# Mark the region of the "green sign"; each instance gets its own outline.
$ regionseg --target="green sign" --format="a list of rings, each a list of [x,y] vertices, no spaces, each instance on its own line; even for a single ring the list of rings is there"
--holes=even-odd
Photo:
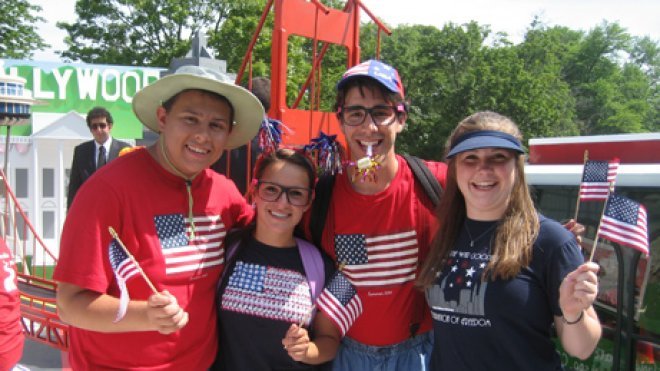
[[[133,113],[131,103],[136,92],[157,80],[160,75],[161,68],[84,64],[73,64],[54,62],[40,62],[25,60],[0,59],[0,73],[26,78],[25,88],[31,90],[33,98],[41,102],[32,106],[32,112],[60,113],[65,114],[73,110],[84,116],[92,107],[101,106],[110,111],[114,119],[113,136],[120,138],[142,139],[142,126]],[[32,126],[20,126],[12,129],[12,135],[31,135]]]

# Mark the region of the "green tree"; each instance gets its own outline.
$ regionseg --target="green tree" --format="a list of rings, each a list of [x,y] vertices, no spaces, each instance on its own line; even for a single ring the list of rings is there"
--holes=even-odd
[[[410,102],[410,113],[406,130],[398,138],[397,146],[399,151],[414,154],[424,158],[435,159],[441,158],[443,149],[442,144],[458,121],[474,108],[471,98],[474,85],[474,75],[470,73],[470,67],[482,58],[481,50],[483,42],[489,34],[490,30],[473,22],[465,25],[448,24],[441,30],[431,26],[405,25],[393,29],[392,36],[382,39],[381,59],[397,68],[401,75],[406,91],[406,97]],[[362,29],[363,59],[375,57],[375,29]]]
[[[657,92],[653,87],[657,86],[658,46],[648,38],[633,38],[622,28],[618,24],[605,22],[587,33],[570,30],[564,27],[547,28],[535,21],[526,35],[525,40],[519,47],[521,55],[534,70],[536,75],[548,73],[555,75],[564,84],[570,87],[571,118],[579,134],[606,134],[647,131],[656,126],[658,114],[653,105],[658,103]],[[544,133],[548,135],[566,135],[566,130],[560,130],[556,133]]]
[[[30,4],[28,0],[4,0],[0,2],[0,58],[12,58],[17,59],[32,58],[35,50],[43,50],[51,45],[46,44],[37,31],[35,27],[35,23],[40,22],[45,22],[45,18],[34,14],[42,11],[40,6]]]
[[[137,0],[78,0],[75,9],[79,19],[72,23],[59,22],[58,27],[63,29],[68,33],[65,42],[69,48],[60,55],[68,60],[79,60],[90,63],[107,63],[127,65],[160,66],[167,67],[173,58],[184,56],[190,47],[191,37],[198,31],[213,33],[218,32],[232,6],[244,4],[244,1],[222,1],[218,0],[200,1],[158,0],[151,1]]]
[[[442,30],[428,26],[400,26],[393,30],[393,35],[383,40],[382,59],[396,66],[402,75],[407,97],[411,103],[409,119],[406,131],[399,137],[397,146],[400,151],[416,154],[422,157],[438,159],[442,156],[444,143],[450,132],[461,119],[475,111],[492,110],[508,115],[519,123],[524,133],[529,137],[579,134],[574,119],[574,102],[569,85],[561,79],[562,61],[566,56],[561,58],[544,50],[549,46],[559,49],[561,38],[549,38],[539,31],[532,39],[520,46],[513,46],[502,34],[491,35],[490,28],[473,22],[462,25],[446,24]],[[362,32],[363,60],[375,55],[375,26],[366,26]]]
[[[239,69],[252,37],[258,25],[259,19],[266,4],[266,0],[251,0],[249,1],[236,1],[234,5],[227,7],[225,19],[218,28],[209,32],[208,46],[216,51],[216,57],[227,61],[228,70],[235,71]],[[253,50],[253,75],[258,76],[268,75],[270,63],[270,41],[272,37],[273,17],[270,13]]]
[[[547,27],[537,18],[532,21],[522,43],[513,46],[505,34],[493,34],[489,27],[472,22],[461,25],[449,23],[440,29],[430,26],[404,25],[393,28],[391,36],[382,38],[379,58],[397,67],[402,77],[410,107],[408,124],[397,145],[399,150],[431,159],[441,159],[445,139],[459,120],[476,111],[493,110],[506,114],[518,122],[527,137],[649,131],[660,130],[660,94],[658,88],[660,69],[660,49],[657,42],[647,38],[634,38],[616,23],[604,23],[586,33],[559,26]],[[227,60],[229,71],[238,72],[267,0],[213,0],[201,2],[174,0],[78,0],[76,7],[79,20],[72,24],[60,24],[68,33],[69,49],[61,53],[63,57],[97,63],[168,66],[173,58],[183,56],[189,49],[191,35],[198,30],[205,32],[216,58]],[[314,53],[322,50],[323,44],[291,34],[288,51],[287,104],[292,107],[299,92],[303,90],[299,108],[310,108],[314,102],[323,110],[330,110],[334,105],[335,85],[346,67],[346,51],[340,46],[330,46],[319,71],[320,84],[302,89],[311,69]],[[251,56],[253,76],[269,76],[274,13],[268,16]],[[376,57],[377,27],[372,22],[361,26],[362,60]],[[337,9],[344,8],[345,1],[329,0],[322,3]]]
[[[646,35],[645,37],[638,37],[634,38],[634,44],[631,56],[632,62],[646,75],[649,88],[649,95],[648,99],[649,110],[647,116],[644,121],[644,126],[646,131],[656,132],[660,131],[660,44]]]
[[[570,84],[576,101],[576,109],[577,119],[581,134],[591,134],[602,133],[603,129],[598,127],[618,110],[622,107],[616,102],[618,97],[618,85],[620,68],[618,64],[619,53],[629,51],[631,46],[631,38],[617,23],[605,23],[595,28],[585,35],[579,42],[563,70],[565,80]],[[631,117],[628,115],[619,115],[623,117]]]

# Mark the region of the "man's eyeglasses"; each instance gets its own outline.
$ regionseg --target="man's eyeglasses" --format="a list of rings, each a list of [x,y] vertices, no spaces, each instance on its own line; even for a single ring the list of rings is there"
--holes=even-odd
[[[258,181],[257,186],[257,195],[265,201],[274,202],[280,199],[282,193],[285,193],[288,201],[291,205],[298,206],[307,206],[311,200],[312,191],[310,188],[294,187],[286,187],[272,182],[262,181]]]
[[[351,126],[358,126],[363,124],[366,119],[367,115],[370,115],[374,123],[378,126],[388,126],[394,122],[398,111],[397,107],[386,105],[380,105],[369,108],[362,106],[341,106],[339,113],[343,124]]]
[[[104,123],[100,123],[98,124],[91,124],[90,127],[91,131],[99,129],[105,130],[107,128],[108,124]]]

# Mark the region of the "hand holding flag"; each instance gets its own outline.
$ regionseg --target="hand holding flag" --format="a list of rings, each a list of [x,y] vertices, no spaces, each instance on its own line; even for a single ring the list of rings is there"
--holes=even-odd
[[[295,324],[291,324],[282,341],[284,348],[292,359],[299,362],[304,362],[311,342],[308,331],[304,328]]]
[[[114,322],[118,322],[125,316],[130,298],[126,283],[131,278],[136,274],[140,273],[155,294],[159,293],[138,264],[138,263],[125,246],[113,228],[109,227],[109,231],[113,238],[109,247],[109,260],[117,281],[120,291],[120,304],[117,315]]]
[[[186,326],[189,320],[189,315],[178,303],[177,298],[166,290],[157,294],[150,295],[147,301],[147,316],[150,324],[154,326],[156,331],[165,335],[173,333]]]
[[[598,294],[598,280],[597,276],[600,266],[593,262],[586,262],[575,269],[564,277],[559,288],[559,304],[564,322],[572,323],[579,322],[579,319],[584,315],[584,311],[591,307]]]

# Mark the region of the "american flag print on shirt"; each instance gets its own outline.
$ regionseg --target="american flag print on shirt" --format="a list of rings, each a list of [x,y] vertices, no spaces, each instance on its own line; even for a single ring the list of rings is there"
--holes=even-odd
[[[256,317],[298,323],[305,318],[312,306],[311,294],[307,280],[302,274],[296,271],[237,261],[234,269],[230,276],[222,298],[222,309]]]
[[[317,300],[317,306],[322,312],[326,314],[340,331],[342,336],[346,334],[354,322],[363,311],[362,303],[354,287],[340,271],[336,271],[334,275]]]
[[[615,182],[618,171],[619,159],[616,158],[610,161],[587,161],[584,166],[582,181],[580,185],[579,196],[580,201],[603,201],[607,200],[610,184]]]
[[[360,234],[335,235],[335,251],[338,264],[343,267],[342,271],[350,281],[357,287],[366,286],[384,286],[404,283],[415,279],[416,268],[418,259],[418,244],[415,230],[405,232],[375,236],[368,236]]]
[[[188,218],[182,214],[156,215],[154,219],[157,233],[162,249],[167,275],[189,272],[197,272],[202,269],[222,264],[224,260],[223,240],[226,233],[225,226],[219,215],[209,215],[197,216],[193,218],[195,229],[194,239],[190,239],[192,229]]]

